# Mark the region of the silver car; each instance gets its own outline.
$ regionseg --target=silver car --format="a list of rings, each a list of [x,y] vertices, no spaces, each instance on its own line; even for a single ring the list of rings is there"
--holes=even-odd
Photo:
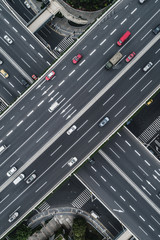
[[[9,44],[12,44],[13,42],[13,40],[7,35],[5,35],[4,38]]]
[[[74,158],[71,158],[69,162],[68,161],[68,165],[71,167],[75,162],[77,162],[78,159],[76,157],[72,157]]]
[[[74,132],[77,128],[76,125],[74,125],[67,131],[67,135],[71,135],[73,131]]]
[[[99,124],[99,127],[102,127],[106,125],[109,121],[109,117],[105,117]]]
[[[12,167],[7,173],[8,178],[9,177],[13,175],[17,170],[17,168],[16,167]]]
[[[151,63],[150,61],[143,69],[144,72],[147,72],[153,65],[152,61]]]
[[[14,212],[10,217],[8,220],[10,222],[14,221],[19,215],[19,213],[18,212]]]
[[[36,174],[34,172],[26,181],[27,184],[31,183],[35,178],[36,180]]]

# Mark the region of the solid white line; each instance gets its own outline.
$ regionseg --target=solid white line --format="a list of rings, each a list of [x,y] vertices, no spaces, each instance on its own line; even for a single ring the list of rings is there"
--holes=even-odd
[[[141,93],[152,81],[152,80],[146,84],[144,88],[141,89]]]
[[[47,180],[45,183],[38,188],[35,192],[37,193],[43,186],[47,184]]]
[[[22,57],[21,60],[30,68],[31,68],[29,64],[28,65],[26,61],[25,63],[25,61]]]
[[[36,64],[37,62],[28,52],[27,54]]]
[[[138,9],[136,8],[130,13],[132,14]]]
[[[98,184],[94,178],[90,176],[91,179],[99,186],[101,185],[99,184]]]
[[[133,171],[132,171],[135,176],[142,182],[144,181]]]
[[[125,150],[116,142],[115,143],[125,154]]]
[[[140,19],[139,17],[129,28],[129,31]]]
[[[125,105],[114,117],[117,117],[126,107]]]
[[[116,154],[112,148],[109,148],[116,156],[120,159],[119,155]]]
[[[44,133],[36,142],[37,144],[47,133],[48,135],[48,131]]]
[[[100,133],[98,132],[87,142],[89,143]]]
[[[95,48],[89,55],[91,56],[96,50]]]
[[[141,37],[141,42],[152,30],[151,28],[143,37],[142,39]]]
[[[88,69],[76,80],[78,81],[87,73],[89,69]]]
[[[115,96],[115,94],[114,94],[110,97],[108,98],[110,99],[105,100],[107,101],[102,104],[103,106],[107,103],[109,103],[107,102]]]
[[[26,132],[35,122],[36,124],[36,120],[30,124],[25,130]]]
[[[102,54],[104,55],[115,45],[113,44],[112,43],[111,47],[110,47]]]
[[[129,80],[133,78],[141,69],[139,68],[129,79]]]
[[[127,189],[126,191],[136,202],[137,200]]]
[[[138,165],[139,169],[147,176],[149,176],[149,174],[145,172],[145,171],[142,167]]]
[[[64,79],[58,86],[61,86],[65,81]]]
[[[106,42],[106,39],[105,39],[99,44],[100,46],[103,45],[104,42]]]
[[[145,232],[143,228],[140,226],[138,226],[143,232],[144,233],[148,236],[147,232]]]
[[[125,22],[127,21],[126,17],[121,23],[121,25]]]
[[[74,70],[68,75],[70,76],[76,71]]]
[[[78,131],[89,121],[87,120],[76,130]]]
[[[62,146],[61,144],[54,152],[49,155],[52,156],[53,156],[55,152],[56,153]]]
[[[13,131],[12,129],[6,136],[8,137]]]
[[[104,168],[107,173],[111,176],[114,176],[105,168],[102,164],[102,168]]]
[[[100,82],[99,80],[88,92],[90,93]]]
[[[23,120],[22,120],[16,125],[19,126],[23,123]]]

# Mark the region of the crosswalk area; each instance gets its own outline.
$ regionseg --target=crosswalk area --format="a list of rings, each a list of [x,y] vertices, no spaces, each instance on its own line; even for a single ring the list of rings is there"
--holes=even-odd
[[[4,111],[8,106],[8,105],[0,96],[0,113]]]
[[[42,212],[49,209],[50,207],[50,205],[46,202],[44,202],[37,208]]]
[[[138,138],[140,138],[138,139],[144,143],[147,143],[159,132],[160,128],[160,116],[151,124],[150,124],[148,128],[144,130]]]
[[[63,52],[69,48],[74,42],[75,40],[71,37],[65,37],[56,47],[53,51],[54,54],[58,57],[60,57],[62,52]]]
[[[91,194],[89,190],[87,189],[85,189],[75,200],[71,203],[73,207],[80,208],[87,202],[88,202],[91,197]]]

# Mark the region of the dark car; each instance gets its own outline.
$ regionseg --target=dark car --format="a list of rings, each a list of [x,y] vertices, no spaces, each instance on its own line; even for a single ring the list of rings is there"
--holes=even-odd
[[[24,79],[23,80],[22,78],[21,83],[27,88],[30,86],[28,82]]]
[[[156,36],[160,31],[160,23],[154,30],[153,28],[153,32]]]

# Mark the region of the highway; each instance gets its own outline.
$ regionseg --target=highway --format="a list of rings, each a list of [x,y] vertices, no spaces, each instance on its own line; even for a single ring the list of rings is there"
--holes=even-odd
[[[159,213],[152,208],[137,191],[137,189],[134,189],[129,182],[125,181],[125,180],[98,152],[94,156],[95,162],[92,166],[89,162],[76,173],[77,178],[86,186],[91,189],[98,199],[105,204],[108,209],[122,222],[123,222],[126,227],[139,239],[152,240],[150,239],[158,240],[160,237],[159,227],[160,221],[160,217]]]
[[[21,217],[40,199],[56,185],[61,181],[89,155],[89,153],[93,152],[127,117],[159,84],[159,75],[158,77],[160,59],[157,53],[159,49],[159,40],[139,59],[133,60],[126,70],[122,72],[122,77],[110,88],[105,87],[126,65],[124,60],[114,69],[108,72],[104,67],[105,62],[119,49],[116,45],[116,41],[121,35],[125,25],[125,30],[131,27],[133,33],[131,39],[120,49],[124,56],[128,55],[133,49],[137,54],[148,43],[155,37],[150,30],[158,24],[157,16],[160,14],[157,1],[155,4],[144,6],[143,11],[140,15],[142,6],[132,1],[127,8],[124,0],[122,3],[110,18],[103,21],[92,31],[75,47],[74,52],[68,53],[66,57],[59,62],[54,68],[57,76],[48,83],[43,79],[6,114],[0,119],[0,124],[1,144],[6,144],[8,148],[1,156],[0,173],[0,178],[2,185],[0,212],[1,218],[6,224],[0,228],[0,233],[3,234],[10,227],[14,227],[7,221],[9,215],[13,212],[18,209]],[[23,170],[26,177],[35,171],[38,179],[28,186],[23,180],[18,186],[13,185],[12,180]],[[73,66],[71,59],[79,51],[84,52],[82,61],[77,66]],[[14,165],[18,166],[19,171],[7,181],[6,172]],[[99,121],[106,115],[110,118],[109,126],[104,127],[105,131],[98,126]],[[50,114],[47,110],[56,99],[60,102],[60,107],[54,113]],[[76,132],[69,136],[64,132],[74,123],[78,127]],[[142,69],[150,60],[155,64],[151,70],[144,74]],[[79,158],[77,164],[70,168],[67,163],[72,156]],[[82,116],[76,114],[91,100],[93,101],[88,111],[85,107]],[[94,98],[98,92],[104,88],[104,93],[99,100]],[[136,15],[141,16],[141,20],[138,25],[135,23]],[[124,8],[129,19],[121,24],[124,19]],[[120,26],[113,32],[115,26]],[[112,25],[106,25],[112,22]],[[96,51],[94,48],[96,42]],[[76,116],[78,120],[75,122]],[[25,198],[25,206],[23,203]],[[44,152],[47,147],[49,148]]]

